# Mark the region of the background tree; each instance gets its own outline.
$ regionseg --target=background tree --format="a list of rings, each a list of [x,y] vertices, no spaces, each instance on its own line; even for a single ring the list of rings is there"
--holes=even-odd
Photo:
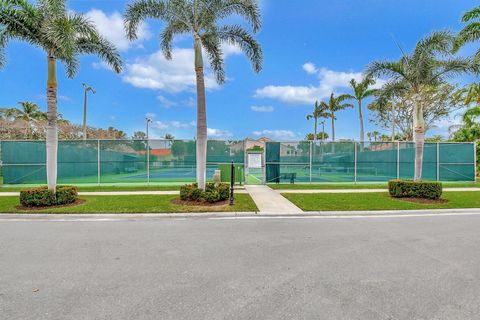
[[[411,54],[404,54],[400,60],[396,61],[377,61],[370,64],[367,68],[366,72],[367,76],[376,77],[386,77],[389,81],[389,85],[409,94],[405,102],[410,105],[414,115],[413,124],[414,130],[413,135],[415,143],[415,168],[414,181],[421,181],[422,175],[425,132],[426,128],[424,114],[424,107],[421,94],[427,90],[431,90],[446,82],[449,77],[472,70],[472,63],[471,59],[465,58],[453,58],[452,53],[453,47],[455,40],[454,36],[448,31],[442,31],[433,33],[433,34],[419,41]]]
[[[334,93],[332,93],[329,98],[328,102],[323,102],[323,101],[320,103],[323,109],[330,111],[328,117],[330,117],[332,122],[332,142],[335,142],[335,127],[336,113],[347,108],[353,108],[353,104],[343,102],[349,99],[348,95],[343,94],[336,97]]]
[[[351,87],[353,91],[353,95],[347,94],[348,99],[357,100],[359,118],[360,130],[360,142],[363,142],[365,138],[364,133],[364,126],[362,104],[363,100],[374,95],[376,91],[375,89],[371,89],[371,86],[375,84],[375,80],[371,78],[364,78],[361,82],[357,83],[355,79],[351,79],[350,83],[350,87]]]
[[[373,115],[370,121],[380,127],[391,130],[394,125],[396,132],[394,139],[398,138],[405,141],[413,141],[413,131],[414,109],[410,101],[412,98],[408,91],[403,91],[399,89],[400,94],[392,96],[382,88],[377,91],[374,101],[368,105],[368,109],[372,112]],[[443,84],[436,87],[429,87],[422,91],[419,96],[423,106],[423,114],[425,125],[425,134],[440,121],[447,118],[456,111],[464,107],[464,103],[457,97],[455,97],[456,87],[449,84]]]
[[[125,27],[129,38],[133,40],[137,38],[137,30],[141,21],[148,18],[160,19],[166,24],[160,37],[162,50],[166,59],[170,60],[172,56],[172,43],[175,36],[190,34],[193,38],[194,60],[194,68],[196,76],[197,98],[197,145],[196,149],[197,181],[199,188],[204,189],[206,178],[207,127],[203,53],[202,48],[206,53],[212,70],[218,83],[221,84],[225,82],[225,75],[223,65],[222,43],[227,43],[235,45],[243,51],[252,63],[254,71],[259,73],[262,63],[262,51],[260,46],[250,33],[240,25],[233,25],[225,24],[225,19],[233,15],[245,18],[255,34],[261,27],[260,11],[257,0],[137,0],[128,6],[125,15]]]
[[[164,137],[164,139],[169,140],[174,140],[175,138],[172,134],[166,133]]]
[[[327,108],[325,104],[322,104],[317,101],[316,100],[314,107],[314,111],[310,114],[306,116],[306,119],[309,120],[313,119],[314,121],[314,134],[312,135],[313,139],[310,140],[317,140],[318,135],[317,132],[318,123],[318,119],[323,118],[328,118],[330,115]]]
[[[305,136],[305,140],[308,141],[323,140],[327,140],[329,137],[328,133],[323,133],[323,137],[322,138],[322,133],[318,133],[316,136],[316,139],[313,133],[310,133]]]
[[[47,163],[47,183],[50,190],[56,190],[57,174],[57,151],[58,147],[57,118],[57,92],[56,61],[59,60],[65,64],[68,77],[73,78],[79,68],[79,54],[94,54],[98,56],[113,68],[117,72],[121,72],[121,61],[118,53],[113,45],[100,36],[94,25],[88,21],[86,17],[67,10],[65,0],[38,0],[35,5],[25,0],[3,0],[0,4],[0,23],[2,27],[2,38],[7,39],[16,39],[25,41],[42,49],[46,53],[48,60],[47,95],[47,139],[46,143]]]

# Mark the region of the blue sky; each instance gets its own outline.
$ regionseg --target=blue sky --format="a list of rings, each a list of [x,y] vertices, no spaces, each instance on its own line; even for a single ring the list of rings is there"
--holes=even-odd
[[[315,0],[262,0],[263,27],[257,37],[264,50],[263,72],[255,74],[246,58],[233,47],[225,46],[228,82],[220,87],[212,81],[211,75],[207,73],[207,106],[209,134],[211,138],[242,139],[248,137],[268,136],[274,139],[289,140],[299,139],[312,130],[313,123],[305,120],[305,116],[312,110],[315,99],[325,99],[330,91],[347,92],[346,84],[350,78],[360,76],[366,64],[376,59],[396,59],[401,55],[394,39],[409,51],[422,36],[436,30],[448,28],[457,31],[461,28],[461,14],[479,4],[474,0],[337,0],[333,1]],[[118,46],[125,63],[125,71],[119,75],[113,73],[94,57],[82,57],[80,71],[74,79],[66,79],[63,67],[59,65],[59,111],[68,119],[77,123],[82,122],[83,102],[82,81],[97,89],[97,94],[90,97],[88,124],[100,127],[114,126],[131,134],[135,131],[144,129],[145,115],[153,116],[152,137],[161,137],[167,132],[178,138],[193,138],[195,134],[195,98],[191,38],[183,37],[175,41],[174,60],[168,63],[159,52],[158,36],[163,24],[149,20],[141,29],[139,42],[129,43],[123,35],[121,15],[128,1],[68,1],[71,10],[87,14],[105,36]],[[0,73],[0,107],[14,106],[17,101],[35,101],[45,110],[46,57],[43,52],[27,44],[12,41],[7,50],[7,66]],[[340,138],[358,138],[357,110],[353,109],[341,112],[336,123],[336,136]],[[453,119],[439,123],[439,128],[430,132],[444,134]],[[366,120],[367,131],[378,129]],[[372,116],[367,111],[367,120]]]

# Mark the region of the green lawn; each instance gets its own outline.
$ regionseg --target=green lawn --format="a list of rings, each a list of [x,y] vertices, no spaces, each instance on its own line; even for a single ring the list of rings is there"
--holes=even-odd
[[[148,186],[144,185],[107,185],[103,186],[89,185],[78,185],[79,192],[97,192],[104,191],[102,192],[111,191],[176,191],[180,189],[180,185],[152,185]],[[16,192],[34,186],[0,186],[0,192]]]
[[[332,183],[310,184],[268,184],[269,187],[276,190],[304,190],[333,189],[387,189],[387,183],[385,182],[383,183],[356,183],[358,184],[350,183]],[[443,185],[446,188],[460,188],[475,187],[480,188],[480,182],[444,182]]]
[[[345,211],[368,210],[402,210],[425,209],[471,208],[480,208],[480,192],[445,192],[442,197],[450,202],[443,204],[421,204],[413,203],[403,200],[391,198],[387,193],[362,193],[340,194],[282,194],[284,196],[303,210],[308,211]]]
[[[255,204],[249,195],[245,194],[237,194],[235,197],[235,205],[231,207],[229,206],[219,208],[211,207],[203,207],[185,206],[177,205],[171,202],[178,196],[159,196],[155,195],[143,196],[82,196],[81,199],[86,199],[85,203],[76,206],[30,211],[22,211],[15,208],[19,203],[18,197],[0,197],[0,213],[154,213],[209,212],[253,212],[258,210]]]

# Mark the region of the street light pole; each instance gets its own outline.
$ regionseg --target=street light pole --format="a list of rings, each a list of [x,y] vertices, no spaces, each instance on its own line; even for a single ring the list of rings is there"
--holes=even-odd
[[[150,182],[150,155],[149,136],[149,124],[153,122],[151,118],[146,117],[145,119],[146,123],[146,138],[147,156],[147,184],[151,183]]]
[[[149,137],[149,124],[153,122],[152,119],[147,117],[146,119],[145,117],[146,125],[146,138],[148,141]]]
[[[86,140],[87,138],[87,126],[86,122],[87,120],[87,94],[89,91],[93,93],[91,94],[95,94],[96,92],[97,91],[93,88],[92,87],[88,86],[84,83],[82,83],[82,85],[84,89],[84,106],[83,125],[83,140]]]

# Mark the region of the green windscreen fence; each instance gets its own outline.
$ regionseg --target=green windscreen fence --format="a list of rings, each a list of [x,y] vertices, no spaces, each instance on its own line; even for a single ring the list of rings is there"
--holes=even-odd
[[[58,141],[58,182],[62,184],[75,183],[146,183],[150,182],[169,183],[195,182],[196,178],[196,142],[179,140],[91,140],[87,141]],[[0,162],[2,171],[3,184],[46,184],[46,146],[44,141],[0,141]],[[226,164],[234,163],[244,165],[244,141],[212,141],[207,142],[207,180],[212,182],[214,173]]]
[[[376,182],[399,178],[412,180],[414,172],[415,144],[411,142],[324,142],[298,141],[294,142],[265,142],[265,183]],[[58,180],[59,184],[104,183],[181,183],[194,182],[196,178],[196,142],[191,140],[92,140],[90,141],[60,141],[58,145]],[[46,147],[44,141],[0,141],[0,167],[3,184],[46,184]],[[423,179],[445,181],[475,181],[475,148],[473,143],[426,143],[424,148],[423,167]],[[222,171],[222,176],[226,176],[228,165],[233,161],[236,166],[237,182],[242,182],[245,174],[245,141],[221,141],[209,140],[207,144],[207,180],[212,181],[216,170]]]
[[[414,174],[415,144],[411,142],[335,142],[302,142],[267,142],[266,148],[267,152],[266,170],[268,182],[275,183],[310,182],[366,182],[387,181],[393,179],[413,179]],[[473,143],[425,143],[424,148],[422,179],[426,180],[451,181],[475,181],[475,147]],[[277,153],[274,157],[269,154],[274,148]],[[275,174],[268,174],[274,172],[275,167]]]

